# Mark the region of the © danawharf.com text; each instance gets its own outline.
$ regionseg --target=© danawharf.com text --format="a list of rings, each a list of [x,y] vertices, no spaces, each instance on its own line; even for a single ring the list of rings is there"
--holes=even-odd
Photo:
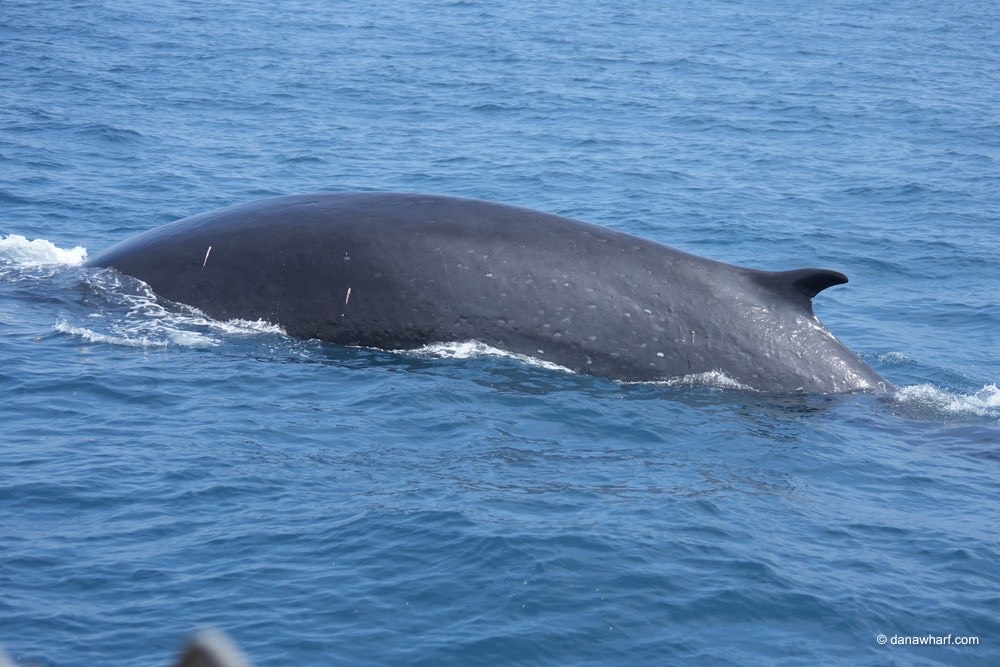
[[[980,644],[980,640],[978,636],[955,636],[951,634],[945,635],[894,635],[888,636],[884,634],[878,634],[875,640],[881,645],[937,645],[960,646],[975,646]]]

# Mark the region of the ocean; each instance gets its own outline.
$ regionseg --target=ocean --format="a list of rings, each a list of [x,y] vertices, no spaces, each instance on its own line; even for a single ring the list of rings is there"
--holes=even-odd
[[[0,646],[18,663],[46,666],[172,664],[190,633],[209,626],[226,631],[256,665],[1000,665],[1000,661],[1000,5],[984,1],[574,2],[157,2],[2,0],[0,21]],[[566,372],[460,340],[411,354],[351,348],[289,338],[267,322],[219,322],[81,260],[133,234],[203,211],[265,197],[315,191],[417,191],[493,200],[586,220],[726,262],[772,271],[817,266],[843,271],[852,281],[816,296],[816,313],[834,334],[899,388],[893,395],[770,395],[695,382],[631,384]]]

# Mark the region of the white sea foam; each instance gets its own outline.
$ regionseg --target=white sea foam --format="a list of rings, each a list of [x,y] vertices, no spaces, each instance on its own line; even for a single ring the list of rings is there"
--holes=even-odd
[[[957,415],[972,415],[986,417],[1000,418],[1000,391],[996,384],[989,384],[973,394],[957,394],[926,384],[901,387],[894,395],[894,399],[901,404],[926,408],[936,412]]]
[[[394,352],[437,358],[464,359],[485,356],[492,356],[512,358],[531,365],[549,370],[572,373],[573,371],[560,365],[531,356],[513,353],[473,340],[473,341],[441,343],[427,345],[420,348],[409,350],[394,350]]]
[[[59,248],[48,240],[40,239],[30,240],[20,235],[12,234],[0,238],[0,264],[5,264],[24,267],[32,267],[48,265],[79,265],[87,258],[87,250],[80,245],[70,249]]]
[[[113,271],[103,271],[87,277],[86,282],[105,302],[105,307],[89,315],[85,326],[64,320],[58,321],[54,327],[56,331],[81,338],[89,342],[141,348],[156,348],[172,346],[201,348],[218,346],[225,337],[286,334],[281,327],[262,320],[252,321],[238,319],[227,321],[213,320],[197,309],[181,305],[162,302],[145,283],[125,277]]]
[[[743,384],[719,371],[710,371],[701,373],[692,374],[680,377],[668,378],[661,380],[638,382],[627,384],[643,384],[673,387],[706,387],[747,391],[755,391],[752,387]]]
[[[549,370],[575,373],[570,369],[551,362],[527,355],[512,353],[475,340],[471,341],[433,344],[410,350],[393,350],[397,353],[413,354],[435,358],[464,359],[486,356],[492,356],[512,358],[531,365]],[[708,387],[737,390],[752,391],[754,389],[729,377],[720,371],[712,371],[661,380],[641,382],[623,382],[623,384],[646,384],[673,387]]]
[[[106,333],[89,328],[73,325],[60,319],[53,327],[55,331],[78,337],[89,342],[141,348],[158,348],[172,346],[200,348],[217,346],[222,342],[222,338],[211,334],[221,334],[225,336],[246,336],[266,334],[286,335],[282,328],[262,320],[254,321],[241,320],[215,321],[199,315],[167,312],[163,317],[152,316],[130,319],[105,319]]]
[[[287,336],[286,331],[280,326],[269,322],[262,319],[254,320],[235,319],[226,321],[219,321],[202,318],[205,323],[227,334],[236,335],[273,334]]]
[[[718,388],[741,390],[754,390],[750,386],[743,384],[719,371],[713,371],[708,372],[693,374],[674,379],[665,381],[669,386],[706,386]]]

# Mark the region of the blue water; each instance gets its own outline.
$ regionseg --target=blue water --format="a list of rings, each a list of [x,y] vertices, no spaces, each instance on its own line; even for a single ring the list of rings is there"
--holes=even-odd
[[[167,665],[191,630],[225,628],[256,664],[789,665],[1000,664],[1000,52],[1000,6],[993,2],[460,2],[106,3],[2,0],[0,24],[0,642],[15,661],[43,665]],[[852,282],[817,296],[816,311],[831,331],[901,389],[895,396],[770,396],[703,386],[622,385],[453,345],[434,354],[396,354],[293,340],[260,323],[217,323],[79,261],[124,237],[194,213],[266,196],[321,190],[425,191],[503,201],[608,225],[716,259],[770,270],[822,266],[846,272]],[[880,646],[879,635],[975,637],[978,646]]]

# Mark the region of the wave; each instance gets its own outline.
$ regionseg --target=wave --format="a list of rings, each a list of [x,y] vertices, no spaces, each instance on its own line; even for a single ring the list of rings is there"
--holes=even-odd
[[[14,266],[20,268],[27,268],[51,265],[66,265],[73,266],[80,265],[87,257],[87,249],[81,246],[77,246],[71,249],[63,249],[44,239],[29,240],[23,236],[14,234],[0,238],[0,265]]]
[[[128,128],[120,127],[106,123],[97,122],[95,123],[87,123],[80,126],[73,130],[74,135],[81,137],[90,137],[110,143],[127,143],[141,140],[146,137],[141,132]]]

